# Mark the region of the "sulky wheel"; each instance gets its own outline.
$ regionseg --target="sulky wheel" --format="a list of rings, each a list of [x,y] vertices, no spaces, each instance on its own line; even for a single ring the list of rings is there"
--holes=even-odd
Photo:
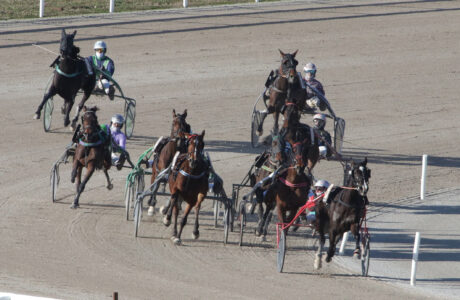
[[[136,113],[135,104],[131,102],[129,102],[125,108],[125,134],[128,139],[131,138],[134,130],[135,121],[135,117]]]
[[[340,118],[336,118],[336,120],[334,122],[334,148],[336,151],[337,152],[341,154],[342,149],[343,145],[343,140],[345,128],[345,120]]]
[[[259,126],[260,122],[260,115],[258,111],[254,109],[251,118],[251,144],[253,148],[255,148],[259,146],[259,135],[257,134],[257,130]]]
[[[58,172],[56,167],[54,167],[51,172],[50,182],[51,186],[51,191],[52,201],[53,203],[56,202],[56,195],[59,181],[59,177]]]
[[[50,97],[45,104],[44,107],[43,124],[45,132],[47,132],[50,130],[52,118],[52,115],[54,107],[53,97]]]
[[[125,206],[126,216],[126,220],[130,220],[129,219],[131,204],[134,198],[134,186],[137,180],[136,176],[135,175],[134,182],[132,185],[130,182],[127,183],[125,191]]]
[[[280,238],[277,251],[277,270],[280,274],[283,270],[284,262],[285,258],[286,246],[286,238],[285,231],[281,229],[280,230]]]
[[[370,259],[370,238],[369,234],[363,234],[361,238],[361,248],[362,246],[361,253],[361,258],[362,276],[363,276],[367,277],[368,275]]]
[[[239,214],[240,220],[240,235],[239,246],[242,246],[243,244],[243,240],[244,228],[246,224],[246,215],[245,206],[243,202],[241,202],[240,205],[240,216]]]

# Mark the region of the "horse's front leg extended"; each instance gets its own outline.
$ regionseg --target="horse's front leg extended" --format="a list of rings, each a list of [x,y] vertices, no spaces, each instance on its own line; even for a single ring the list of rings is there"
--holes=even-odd
[[[34,118],[35,119],[40,119],[41,111],[43,107],[48,100],[50,98],[54,96],[57,92],[53,84],[52,84],[49,89],[47,93],[44,96],[35,113]]]
[[[71,208],[75,208],[79,207],[79,198],[81,194],[84,190],[87,183],[91,177],[95,170],[95,167],[93,163],[89,163],[87,166],[87,170],[85,176],[85,177],[81,183],[79,183],[81,177],[82,169],[84,168],[79,168],[77,176],[77,194],[74,199],[74,201],[71,207]]]
[[[165,215],[163,219],[163,224],[168,227],[171,223],[172,214],[174,206],[175,206],[178,201],[178,197],[179,195],[177,191],[176,192],[172,194],[170,199],[168,208]]]
[[[329,233],[329,246],[326,259],[326,262],[330,262],[335,253],[337,240],[338,240],[338,233],[334,230],[330,230]]]
[[[319,269],[322,267],[322,254],[325,242],[325,238],[324,231],[320,228],[318,237],[319,241],[318,249],[316,254],[314,264],[314,268],[318,270]]]

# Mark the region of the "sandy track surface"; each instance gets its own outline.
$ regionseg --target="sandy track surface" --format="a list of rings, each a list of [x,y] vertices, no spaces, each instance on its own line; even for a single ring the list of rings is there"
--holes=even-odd
[[[262,89],[268,72],[279,65],[278,48],[288,52],[300,49],[297,57],[302,65],[312,60],[319,66],[318,76],[336,113],[347,121],[344,149],[345,155],[358,159],[368,156],[373,177],[370,190],[371,212],[384,208],[388,218],[399,221],[410,253],[410,232],[430,228],[430,223],[418,222],[416,228],[405,228],[404,214],[398,214],[397,199],[415,198],[419,193],[421,154],[430,154],[427,190],[431,192],[456,189],[460,179],[458,151],[458,61],[460,33],[460,3],[456,1],[329,1],[325,3],[295,2],[198,9],[35,21],[0,22],[0,88],[2,92],[0,188],[0,290],[69,299],[107,299],[117,290],[121,299],[185,298],[204,299],[320,297],[324,295],[342,299],[369,298],[377,299],[434,297],[426,290],[408,288],[409,269],[403,285],[393,286],[387,270],[371,269],[371,278],[361,278],[340,257],[316,272],[313,268],[313,255],[302,231],[289,239],[285,274],[276,274],[275,237],[272,230],[267,243],[245,234],[246,247],[237,247],[238,234],[232,232],[228,246],[222,244],[223,230],[212,226],[211,201],[205,202],[201,215],[200,240],[191,240],[192,216],[184,232],[184,246],[175,247],[169,239],[172,230],[163,226],[159,217],[143,219],[140,238],[134,238],[132,221],[124,221],[123,190],[128,169],[110,172],[115,186],[112,191],[105,190],[103,172],[95,173],[81,198],[81,208],[76,211],[68,209],[75,191],[70,182],[70,165],[62,166],[58,203],[52,205],[49,188],[49,170],[71,139],[71,133],[62,126],[62,119],[55,110],[51,133],[43,133],[41,121],[31,120],[52,70],[48,68],[55,56],[30,45],[34,42],[57,52],[61,28],[78,29],[77,44],[85,55],[90,55],[93,43],[102,38],[109,43],[108,55],[116,61],[116,77],[127,95],[138,100],[135,135],[127,144],[131,156],[137,157],[160,136],[169,134],[172,109],[189,111],[188,121],[196,132],[206,129],[206,147],[229,193],[233,184],[241,181],[259,150],[251,148],[249,142],[249,118],[253,103]],[[384,260],[410,259],[406,252],[403,257],[392,257],[400,244],[378,235],[393,227],[376,221],[371,223],[371,231],[385,247],[379,257]],[[322,161],[315,169],[315,176],[340,184],[343,170],[337,162]],[[123,102],[92,97],[88,103],[100,106],[99,119],[108,121],[113,113],[123,111]],[[458,272],[448,266],[428,279],[429,285],[443,284],[441,277],[458,284]],[[455,247],[455,239],[444,248]]]

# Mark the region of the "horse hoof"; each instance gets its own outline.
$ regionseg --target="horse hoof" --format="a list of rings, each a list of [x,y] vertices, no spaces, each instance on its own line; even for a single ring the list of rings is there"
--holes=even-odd
[[[361,257],[359,249],[358,249],[354,251],[353,257],[356,259],[360,259],[361,258],[360,255]]]
[[[327,256],[325,260],[328,264],[330,261],[331,263],[332,257]]]
[[[71,209],[75,209],[79,207],[79,204],[77,204],[73,203],[70,207]]]
[[[176,245],[181,245],[182,243],[180,238],[174,237],[173,236],[172,240],[175,246]]]
[[[258,136],[262,136],[263,132],[263,129],[262,131],[258,131],[257,129],[256,133]]]
[[[259,237],[261,242],[266,242],[267,240],[265,235],[260,235]]]
[[[171,221],[167,219],[166,215],[163,219],[163,223],[167,228],[171,223]]]
[[[153,216],[155,212],[154,207],[155,206],[150,206],[148,210],[148,216]]]
[[[113,185],[111,182],[108,186],[107,184],[107,188],[108,190],[112,190],[113,189]]]
[[[193,240],[194,239],[198,239],[200,235],[198,231],[197,233],[192,233]]]
[[[70,129],[71,131],[75,131],[76,127],[77,123],[76,125],[76,121],[72,121]],[[70,122],[69,120],[66,126],[66,124],[65,122],[64,124],[66,127],[67,126],[71,123]]]
[[[35,113],[34,117],[32,118],[36,120],[39,119],[40,119],[40,114],[39,113]]]
[[[162,215],[166,215],[167,211],[166,207],[165,206],[161,206],[160,208],[160,212]]]

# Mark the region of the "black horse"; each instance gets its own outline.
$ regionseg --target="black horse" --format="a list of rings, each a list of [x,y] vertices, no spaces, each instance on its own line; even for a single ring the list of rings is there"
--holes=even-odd
[[[72,34],[67,34],[63,28],[62,30],[60,45],[60,55],[50,66],[55,68],[54,75],[51,85],[37,109],[33,119],[39,119],[43,107],[48,100],[50,98],[57,94],[61,96],[65,102],[62,111],[64,115],[64,126],[68,126],[70,123],[69,115],[74,103],[76,95],[80,88],[83,90],[84,94],[77,111],[75,117],[72,121],[72,130],[75,129],[79,113],[90,96],[95,86],[96,82],[94,72],[90,76],[84,60],[78,54],[80,49],[74,45],[75,30]]]
[[[366,207],[368,203],[367,194],[369,186],[369,179],[371,176],[371,170],[367,168],[367,157],[360,164],[351,161],[351,168],[345,168],[344,187],[337,187],[329,192],[325,197],[327,197],[326,201],[319,201],[315,207],[315,211],[317,218],[316,224],[320,241],[314,264],[316,269],[321,268],[321,258],[325,240],[325,233],[328,232],[329,236],[329,246],[326,259],[326,262],[330,262],[335,253],[337,243],[342,237],[344,233],[350,230],[356,239],[355,255],[359,256],[360,252],[359,243],[359,237],[360,222],[364,215]]]

